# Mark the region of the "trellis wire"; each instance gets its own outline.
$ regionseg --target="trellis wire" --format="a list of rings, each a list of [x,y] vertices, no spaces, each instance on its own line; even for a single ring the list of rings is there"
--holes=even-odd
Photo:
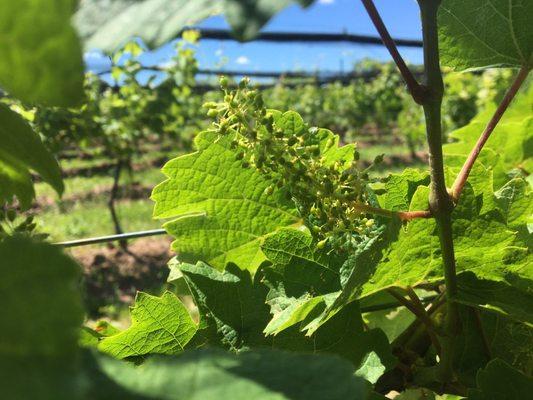
[[[57,246],[66,248],[83,246],[103,243],[107,243],[115,241],[153,236],[166,234],[167,232],[163,229],[155,229],[151,230],[140,231],[97,237],[66,241],[54,243]]]
[[[383,45],[382,40],[379,36],[375,36],[351,34],[345,32],[341,33],[328,33],[290,32],[262,32],[251,41],[263,41],[280,43],[289,42],[303,42],[307,43],[312,42],[320,43],[337,42],[341,42],[372,45]],[[194,28],[187,28],[199,31],[201,39],[222,40],[226,40],[237,41],[229,30],[218,29]],[[423,41],[416,39],[393,38],[396,45],[400,47],[408,47],[423,48]],[[181,36],[181,33],[176,36]]]

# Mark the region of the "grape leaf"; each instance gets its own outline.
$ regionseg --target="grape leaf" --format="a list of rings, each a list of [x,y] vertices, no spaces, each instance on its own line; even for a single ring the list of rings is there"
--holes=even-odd
[[[380,203],[382,208],[395,211],[403,211],[408,210],[412,197],[418,186],[429,184],[429,177],[428,172],[416,170],[418,169],[407,168],[400,174],[391,174],[387,179],[385,185],[385,194],[380,197]]]
[[[112,52],[134,37],[140,37],[149,47],[157,47],[178,36],[181,30],[188,26],[191,26],[210,16],[222,12],[220,2],[211,0],[174,0],[170,3],[166,0],[142,0],[133,2],[128,0],[81,0],[79,8],[74,16],[74,22],[87,49],[99,49],[105,51]]]
[[[459,292],[455,300],[460,303],[489,310],[495,311],[521,321],[533,324],[533,298],[529,292],[532,283],[530,279],[513,276],[509,276],[507,281],[503,282],[486,279],[479,279],[472,273],[463,273],[458,278],[458,282]]]
[[[0,140],[2,144],[0,148],[0,203],[9,202],[15,194],[23,207],[28,209],[35,194],[29,169],[34,170],[60,194],[63,190],[63,183],[60,169],[56,161],[44,146],[39,137],[22,117],[3,104],[0,104]]]
[[[375,311],[364,314],[364,318],[369,328],[375,328],[379,327],[387,336],[390,342],[394,341],[415,319],[414,313],[403,307],[399,307],[390,309]]]
[[[174,0],[170,3],[166,0],[140,0],[133,2],[126,0],[82,0],[74,19],[75,24],[88,49],[100,49],[104,51],[114,51],[127,41],[134,37],[140,37],[149,47],[157,47],[177,37],[182,29],[198,23],[204,19],[216,14],[223,14],[233,30],[234,35],[240,40],[249,40],[256,36],[261,28],[277,13],[289,5],[296,2],[305,7],[312,3],[312,0],[221,0]]]
[[[198,151],[172,160],[163,167],[163,172],[169,179],[155,187],[151,198],[155,201],[154,218],[178,218],[165,224],[165,229],[177,239],[172,246],[181,261],[192,263],[202,260],[221,270],[230,262],[254,272],[266,258],[260,248],[265,236],[282,227],[301,224],[295,207],[283,189],[275,190],[268,195],[265,191],[272,183],[253,168],[245,169],[230,148],[231,137],[218,138],[211,132],[202,132],[197,140]]]
[[[492,167],[494,174],[495,186],[499,188],[508,181],[508,172],[514,168],[528,170],[533,154],[533,119],[532,115],[533,109],[533,84],[528,90],[518,96],[511,105],[498,124],[481,152],[477,162],[482,164],[486,167]],[[494,112],[496,105],[490,105],[480,113],[467,125],[450,133],[449,137],[456,142],[443,145],[447,167],[459,170]]]
[[[74,106],[80,104],[83,98],[83,64],[81,47],[76,34],[69,22],[76,2],[72,0],[25,0],[16,2],[4,1],[0,3],[0,48],[0,86],[16,97],[27,102],[35,102],[58,106]]]
[[[0,317],[2,324],[0,331],[0,385],[2,389],[2,396],[8,399],[21,399],[40,398],[68,400],[78,398],[77,377],[78,372],[77,351],[78,330],[83,318],[83,313],[77,283],[80,276],[80,268],[68,257],[62,254],[59,249],[47,244],[37,243],[23,237],[11,237],[0,241],[0,295],[2,302]]]
[[[510,181],[497,192],[495,194],[496,200],[499,204],[500,209],[504,210],[506,225],[513,229],[517,229],[526,225],[530,222],[533,216],[533,204],[530,185],[523,179],[517,178]]]
[[[485,367],[492,357],[500,358],[527,375],[531,375],[533,368],[532,350],[533,340],[533,329],[525,324],[513,321],[494,313],[482,311],[476,312],[471,307],[459,307],[462,326],[461,332],[457,336],[456,347],[454,351],[454,367],[462,384],[468,387],[475,387],[475,381],[478,370]]]
[[[490,67],[510,67],[525,66],[529,68],[533,67],[533,32],[530,27],[533,19],[533,5],[532,1],[516,0],[471,0],[467,2],[460,0],[443,0],[440,5],[438,17],[439,33],[439,45],[443,64],[458,69]]]
[[[487,183],[483,183],[480,187],[466,186],[459,204],[453,214],[454,243],[458,274],[469,271],[475,274],[476,278],[499,283],[508,289],[513,288],[524,296],[521,301],[516,301],[511,297],[500,296],[495,294],[484,299],[478,306],[508,312],[512,310],[514,318],[529,320],[532,298],[527,288],[533,278],[531,268],[526,267],[531,261],[530,251],[517,231],[510,230],[505,223],[507,219],[503,210],[495,208],[496,202],[492,202],[493,208],[485,209],[480,201],[486,194]],[[333,308],[341,306],[356,298],[363,298],[391,286],[415,286],[424,282],[439,282],[443,276],[440,253],[440,247],[434,220],[415,220],[399,232],[397,236],[383,252],[382,256],[367,262],[356,263],[351,271],[353,279],[351,285],[346,285]],[[429,188],[420,185],[411,202],[411,209],[420,209],[427,204]],[[485,304],[496,298],[506,304]],[[477,296],[481,296],[484,292],[474,290]],[[482,179],[471,179],[473,183],[482,181]],[[484,176],[491,178],[489,173]],[[470,297],[470,302],[476,297]]]
[[[325,300],[321,295],[326,295],[340,290],[340,281],[339,270],[342,264],[343,260],[333,254],[328,255],[325,251],[316,250],[316,246],[310,234],[296,229],[282,229],[268,237],[261,248],[273,265],[264,269],[265,282],[271,289],[267,299],[274,317],[264,331],[268,334],[274,334],[302,321],[314,310],[323,305]]]
[[[265,281],[271,288],[269,300],[274,317],[266,329],[266,333],[274,333],[306,320],[308,325],[304,328],[310,333],[317,329],[341,308],[348,303],[359,286],[367,282],[370,272],[362,273],[356,265],[360,265],[366,268],[370,265],[374,265],[381,259],[381,252],[389,243],[389,236],[394,237],[400,225],[393,222],[388,228],[388,232],[371,239],[361,245],[357,251],[347,259],[316,251],[310,235],[294,229],[284,229],[268,237],[262,248],[273,265],[265,269]],[[408,204],[417,186],[428,182],[427,174],[409,169],[400,174],[391,176],[386,185],[387,193],[380,198],[381,202],[391,209],[408,209]],[[385,226],[377,229],[384,230]],[[358,270],[357,274],[352,272]]]
[[[479,371],[476,378],[477,384],[477,389],[469,389],[468,396],[468,400],[520,400],[529,398],[533,390],[533,379],[524,375],[500,359],[495,359],[487,364],[486,368]]]
[[[131,393],[152,399],[171,400],[212,400],[226,398],[236,400],[247,400],[251,398],[259,400],[298,400],[329,399],[334,400],[357,399],[365,400],[368,395],[368,383],[354,375],[354,367],[348,362],[333,356],[290,353],[266,349],[242,352],[236,355],[218,350],[210,350],[186,351],[182,356],[173,358],[159,356],[150,358],[142,366],[138,367],[100,356],[97,360],[100,371],[114,384]]]
[[[196,333],[197,327],[185,307],[177,297],[172,292],[166,292],[160,297],[153,296],[139,291],[136,297],[135,304],[131,310],[132,324],[129,328],[114,335],[103,338],[98,345],[99,350],[120,359],[135,356],[141,356],[149,354],[175,354],[181,352]]]
[[[248,271],[240,269],[230,264],[225,271],[221,272],[199,262],[196,266],[185,264],[172,264],[171,268],[179,268],[189,285],[200,312],[200,319],[205,325],[204,332],[198,332],[211,345],[221,344],[235,350],[252,347],[265,346],[296,351],[319,353],[333,353],[348,359],[357,366],[364,360],[365,355],[372,351],[378,355],[387,370],[393,367],[396,363],[385,334],[378,329],[364,331],[361,315],[357,303],[353,303],[332,317],[310,336],[306,336],[300,330],[301,326],[292,326],[277,332],[275,336],[265,336],[263,332],[270,318],[269,308],[265,303],[268,289],[261,281],[260,273],[256,274],[253,279]]]
[[[232,349],[238,349],[244,346],[259,346],[265,343],[262,331],[269,317],[268,307],[265,303],[267,288],[253,281],[249,272],[241,270],[232,264],[228,265],[225,271],[221,272],[199,261],[196,265],[184,264],[174,264],[172,268],[179,268],[185,278],[194,297],[200,312],[200,319],[207,324],[208,329],[213,329],[223,345],[227,346]],[[208,334],[208,338],[212,335]]]

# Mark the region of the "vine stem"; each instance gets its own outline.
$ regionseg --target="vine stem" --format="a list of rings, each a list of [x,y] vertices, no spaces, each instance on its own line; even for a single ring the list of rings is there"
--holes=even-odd
[[[441,346],[437,336],[434,324],[426,310],[412,289],[408,287],[408,292],[411,301],[408,300],[394,288],[389,288],[388,291],[392,296],[398,300],[398,302],[404,306],[416,316],[425,326],[430,339],[435,349],[440,356],[441,353]],[[412,297],[412,295],[409,291],[410,289],[416,298],[416,302]]]
[[[530,71],[528,67],[523,66],[519,71],[512,85],[507,92],[491,118],[485,128],[465,162],[454,183],[451,190],[451,195],[456,203],[459,199],[462,191],[475,162],[481,151],[511,102],[524,82]]]
[[[416,79],[411,71],[408,67],[400,54],[394,41],[388,31],[377,9],[374,4],[373,0],[361,0],[368,14],[380,36],[383,43],[389,52],[397,66],[412,96],[416,103],[422,104],[425,97],[425,92],[424,88]]]
[[[424,109],[428,145],[431,182],[430,186],[429,207],[436,221],[443,261],[446,290],[446,317],[443,334],[441,338],[442,351],[440,359],[439,376],[440,381],[445,384],[451,383],[454,379],[453,360],[456,338],[460,328],[460,320],[458,307],[454,300],[457,294],[457,283],[451,215],[454,205],[445,185],[444,165],[442,149],[442,136],[441,109],[444,87],[440,65],[438,35],[437,14],[441,0],[418,0],[421,13],[423,41],[424,45],[424,64],[427,94],[422,105]]]
[[[377,215],[384,216],[390,218],[398,218],[403,221],[408,221],[419,218],[431,218],[432,216],[431,211],[396,211],[388,210],[360,203],[355,203],[351,206],[355,209],[359,211]]]

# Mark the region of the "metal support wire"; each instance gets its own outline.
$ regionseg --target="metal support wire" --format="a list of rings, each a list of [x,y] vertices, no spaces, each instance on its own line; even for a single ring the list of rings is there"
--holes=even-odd
[[[140,231],[120,234],[104,236],[99,237],[82,239],[60,242],[54,243],[54,245],[65,248],[76,247],[90,245],[94,244],[105,243],[122,240],[153,236],[166,234],[167,232],[163,229],[154,229],[152,230]]]
[[[378,36],[363,35],[344,33],[283,32],[262,32],[251,41],[262,41],[280,43],[295,42],[310,43],[324,43],[339,42],[374,45],[383,45],[381,38]],[[227,40],[234,41],[236,40],[231,31],[221,29],[193,28],[188,29],[194,29],[199,31],[201,39],[222,40]],[[395,45],[402,47],[409,47],[422,48],[423,44],[421,40],[415,39],[394,38]],[[181,37],[181,33],[177,37]]]

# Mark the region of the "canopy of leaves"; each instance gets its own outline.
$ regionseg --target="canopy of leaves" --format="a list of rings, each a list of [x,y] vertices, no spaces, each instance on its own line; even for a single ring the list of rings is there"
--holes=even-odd
[[[264,330],[271,317],[267,301],[268,288],[263,284],[259,271],[252,280],[249,272],[241,270],[230,264],[225,271],[220,272],[205,264],[199,263],[195,266],[186,264],[173,264],[172,268],[180,270],[191,290],[199,309],[201,322],[200,341],[212,345],[221,345],[236,350],[244,348],[265,346],[296,351],[337,354],[351,361],[354,365],[362,367],[361,376],[381,374],[395,365],[396,361],[392,355],[386,336],[378,329],[368,331],[364,330],[360,312],[357,304],[353,303],[331,318],[311,335],[306,336],[301,331],[306,324],[288,326],[279,329],[272,335],[265,335]],[[366,365],[365,361],[371,351],[375,353],[373,363]],[[380,366],[375,366],[376,358],[380,359]]]
[[[15,194],[24,208],[29,207],[35,194],[33,187],[30,170],[34,170],[60,194],[63,190],[63,183],[59,166],[56,161],[44,146],[39,137],[25,120],[18,114],[10,109],[5,104],[0,104],[0,140],[2,144],[0,148],[0,203],[10,202]]]
[[[323,261],[314,254],[311,237],[303,232],[283,230],[265,240],[263,250],[274,266],[265,268],[266,283],[273,288],[268,297],[274,312],[274,318],[266,330],[272,332],[306,320],[310,333],[350,301],[367,297],[390,287],[416,286],[422,283],[442,281],[443,277],[439,243],[434,220],[414,220],[405,228],[400,228],[393,223],[381,237],[371,241],[343,263],[330,256]],[[454,212],[454,240],[461,293],[457,300],[473,306],[490,309],[529,323],[533,321],[530,311],[533,304],[529,288],[533,279],[530,267],[531,257],[524,233],[527,209],[519,205],[527,203],[529,192],[527,184],[521,179],[508,183],[514,187],[505,190],[506,196],[493,193],[490,173],[479,165],[474,170],[460,203]],[[411,201],[411,209],[421,209],[427,206],[428,186],[418,186]],[[408,170],[404,178],[413,183],[404,185],[405,191],[423,182],[422,177]],[[385,196],[380,200],[385,203],[404,202],[396,191],[392,189],[390,200]],[[402,181],[401,177],[393,177],[391,181]]]
[[[304,6],[310,5],[312,0],[206,0],[174,0],[170,2],[166,0],[143,0],[134,2],[127,0],[82,0],[79,9],[73,18],[87,49],[98,49],[106,51],[113,51],[126,42],[134,37],[140,37],[148,46],[153,47],[159,46],[175,38],[185,28],[193,25],[212,15],[219,14],[225,14],[226,19],[231,26],[236,37],[241,40],[249,40],[256,36],[263,25],[275,14],[292,3],[297,2]]]
[[[479,370],[483,368],[492,358],[500,358],[516,369],[530,377],[533,370],[533,328],[523,323],[512,321],[496,313],[485,311],[476,311],[474,308],[459,306],[462,325],[462,330],[458,336],[454,353],[454,364],[459,381],[467,387],[476,387],[476,376]]]
[[[98,345],[98,349],[117,358],[122,358],[152,354],[175,354],[183,351],[186,345],[195,334],[197,328],[186,308],[172,292],[166,292],[160,297],[153,296],[139,291],[136,298],[134,306],[131,310],[132,326],[126,330],[104,338]]]
[[[513,368],[503,361],[496,359],[487,364],[485,369],[479,371],[477,377],[477,389],[469,390],[468,397],[469,400],[519,400],[529,398],[533,390],[533,380]]]
[[[461,0],[443,0],[439,9],[439,37],[442,60],[443,64],[458,69],[493,67],[533,67],[533,32],[531,28],[531,22],[533,18],[533,5],[532,1],[516,0],[470,0],[466,2]]]
[[[259,400],[319,400],[327,398],[332,400],[357,399],[368,399],[368,387],[364,380],[354,375],[354,368],[350,363],[333,356],[298,354],[269,350],[245,352],[236,355],[218,350],[197,350],[184,353],[181,357],[171,358],[153,357],[138,367],[107,358],[99,358],[98,365],[108,381],[146,399],[173,400],[211,400],[220,399],[247,400],[251,398]]]
[[[13,237],[0,241],[0,296],[2,303],[0,314],[2,325],[0,332],[0,383],[4,398],[15,399],[46,398],[51,399],[69,399],[76,398],[77,384],[75,377],[78,367],[76,354],[78,330],[83,318],[77,282],[80,274],[80,269],[71,259],[61,253],[59,249],[47,244],[35,243],[28,239]]]
[[[203,132],[197,138],[198,151],[172,160],[163,167],[163,173],[169,178],[154,189],[152,198],[155,202],[154,218],[178,218],[165,224],[165,229],[176,238],[172,248],[179,254],[180,261],[189,262],[204,261],[222,270],[229,261],[241,267],[254,272],[265,259],[260,247],[263,237],[281,227],[298,224],[299,220],[295,207],[287,197],[283,189],[274,190],[270,195],[265,192],[272,183],[253,168],[245,169],[230,148],[231,138],[217,138],[210,132]]]
[[[16,97],[26,102],[35,102],[58,106],[71,106],[79,104],[83,97],[83,64],[81,47],[74,29],[70,24],[70,19],[75,8],[76,0],[22,0],[20,1],[3,1],[0,5],[0,72],[0,87]]]

